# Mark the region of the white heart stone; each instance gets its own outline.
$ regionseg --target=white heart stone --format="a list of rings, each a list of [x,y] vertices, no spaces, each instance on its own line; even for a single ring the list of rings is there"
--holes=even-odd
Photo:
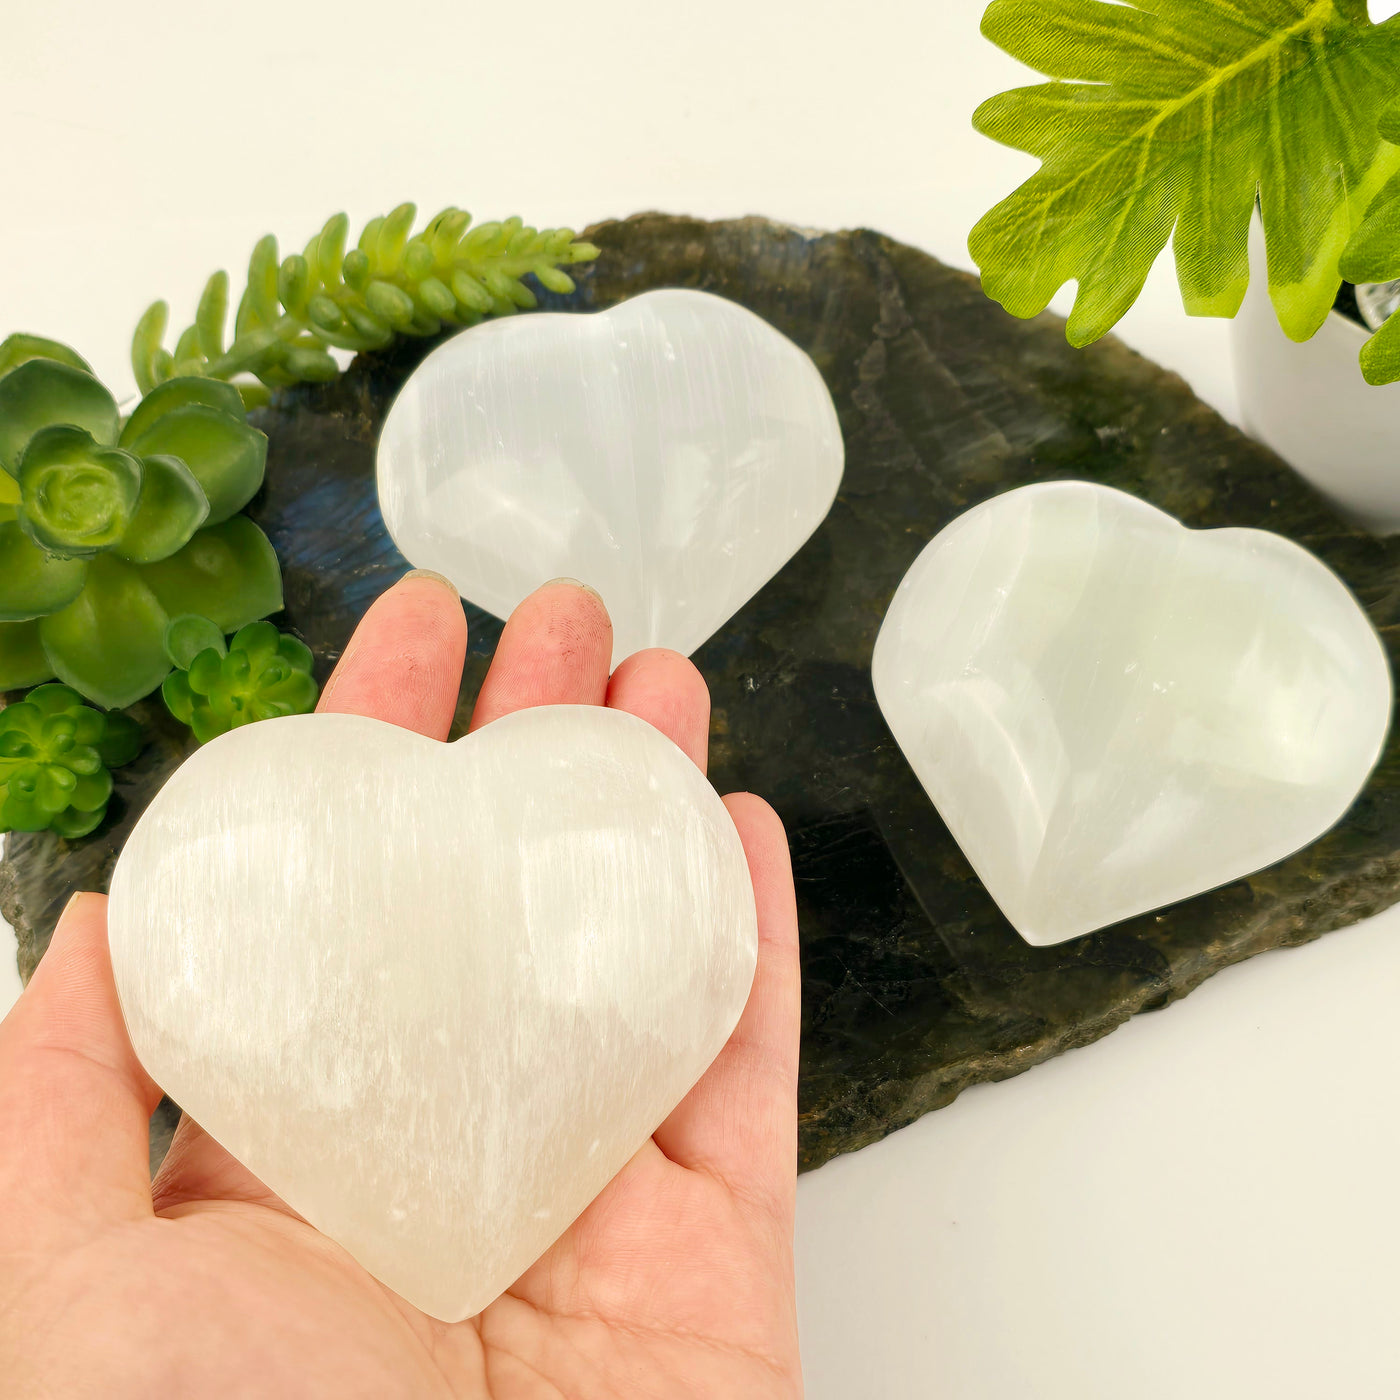
[[[1319,837],[1345,813],[1380,755],[1389,722],[1392,678],[1381,642],[1349,590],[1316,557],[1280,535],[1249,529],[1188,530],[1170,516],[1125,493],[1081,481],[1031,485],[994,498],[956,518],[927,545],[902,581],[878,635],[872,666],[875,694],[896,739],[973,868],[1012,924],[1032,944],[1055,943],[1202,892],[1272,864]]]
[[[412,375],[388,414],[378,448],[378,494],[385,522],[398,548],[414,565],[447,575],[466,599],[503,619],[534,588],[557,576],[574,576],[599,590],[613,619],[614,663],[644,647],[665,646],[689,655],[731,616],[794,554],[827,514],[843,474],[844,448],[834,406],[815,364],[801,349],[753,313],[721,297],[692,290],[664,288],[595,314],[541,313],[489,321],[459,334],[434,351]]]
[[[118,993],[136,1053],[158,1084],[238,1160],[387,1285],[435,1317],[455,1321],[485,1308],[566,1229],[690,1089],[727,1040],[745,1003],[756,963],[756,915],[739,835],[715,791],[681,750],[637,717],[599,707],[558,705],[517,711],[448,746],[376,720],[340,715],[289,717],[237,729],[198,750],[170,779],[130,834],[111,882],[110,941]]]

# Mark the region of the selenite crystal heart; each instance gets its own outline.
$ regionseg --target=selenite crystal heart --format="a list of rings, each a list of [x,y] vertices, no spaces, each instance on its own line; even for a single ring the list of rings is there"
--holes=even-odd
[[[642,719],[601,707],[556,706],[514,712],[449,747],[379,721],[344,715],[286,717],[239,728],[201,748],[172,777],[134,828],[111,879],[110,938],[116,985],[134,1047],[151,1076],[209,1133],[308,1220],[409,1301],[444,1321],[474,1315],[511,1284],[570,1224],[678,1103],[724,1045],[745,1003],[756,962],[756,915],[744,852],[726,809],[696,766]]]
[[[1027,486],[989,500],[953,521],[926,546],[901,583],[878,635],[872,669],[876,696],[893,734],[975,871],[1012,924],[1032,944],[1053,944],[1223,884],[1282,859],[1321,835],[1345,813],[1377,760],[1390,722],[1391,678],[1380,640],[1349,590],[1314,555],[1279,535],[1251,529],[1188,530],[1170,516],[1125,493],[1080,481]]]
[[[541,313],[486,322],[459,334],[430,354],[409,380],[388,415],[378,447],[378,490],[382,513],[396,545],[413,564],[445,574],[469,601],[504,619],[532,589],[559,575],[581,579],[601,592],[614,624],[614,663],[647,646],[666,646],[688,655],[735,613],[794,554],[827,514],[843,474],[844,448],[834,405],[815,365],[801,349],[752,312],[720,297],[692,290],[663,288],[594,314]]]

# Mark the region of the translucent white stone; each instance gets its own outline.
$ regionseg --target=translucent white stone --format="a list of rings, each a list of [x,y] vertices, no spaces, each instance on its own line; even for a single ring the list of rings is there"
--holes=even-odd
[[[384,519],[397,546],[414,565],[446,574],[468,600],[502,618],[537,586],[559,575],[581,579],[602,593],[614,626],[614,663],[645,646],[666,646],[688,655],[735,613],[800,547],[828,512],[842,475],[845,452],[833,403],[816,367],[803,351],[755,314],[721,297],[692,290],[666,289],[643,294],[601,314],[540,313],[485,322],[458,335],[433,352],[410,378],[387,416],[378,448],[378,492]]]
[[[480,1312],[561,1234],[678,1103],[725,1043],[745,1003],[756,962],[756,916],[743,849],[723,803],[688,757],[641,719],[597,706],[524,709],[448,746],[380,722],[352,716],[301,716],[252,724],[211,742],[178,769],[134,828],[111,880],[110,940],[120,1001],[137,1055],[158,1083],[242,1163],[387,1285],[434,1316],[451,1321]]]
[[[1324,833],[1345,813],[1379,756],[1391,714],[1391,678],[1381,642],[1350,592],[1317,558],[1279,535],[1250,529],[1192,530],[1136,498],[1099,485],[1067,482],[1028,486],[996,497],[955,519],[924,548],[897,591],[877,639],[872,666],[876,696],[892,732],[970,863],[1012,924],[1033,944],[1053,944],[1220,885],[1280,860]]]
[[[1357,304],[1363,318],[1370,329],[1378,331],[1400,307],[1400,279],[1382,283],[1358,284],[1355,289]]]

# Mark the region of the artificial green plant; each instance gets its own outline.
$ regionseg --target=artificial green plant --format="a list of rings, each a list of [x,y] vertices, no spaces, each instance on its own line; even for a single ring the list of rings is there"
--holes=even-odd
[[[978,222],[968,242],[988,294],[1018,316],[1037,315],[1069,279],[1079,284],[1066,332],[1071,343],[1085,345],[1107,332],[1134,303],[1157,256],[1171,238],[1184,305],[1191,315],[1234,316],[1249,281],[1248,234],[1257,199],[1266,241],[1269,291],[1283,331],[1297,341],[1315,334],[1334,304],[1342,279],[1379,282],[1400,275],[1400,113],[1391,104],[1400,96],[1400,16],[1374,25],[1362,0],[1150,0],[1118,5],[1095,0],[994,0],[983,15],[983,34],[1052,81],[999,94],[978,107],[973,123],[983,134],[1041,159],[1040,169]],[[1361,360],[1366,377],[1376,384],[1400,378],[1400,330],[1387,325],[1366,347]]]
[[[278,643],[276,660],[264,656],[261,631],[228,649],[222,639],[282,608],[281,576],[273,546],[242,510],[263,481],[267,440],[246,422],[245,409],[275,386],[333,378],[339,367],[331,352],[383,349],[400,336],[424,336],[536,304],[526,276],[562,294],[575,285],[563,268],[593,258],[598,250],[566,229],[535,230],[516,218],[472,227],[469,214],[451,207],[412,234],[415,206],[407,203],[365,225],[356,247],[346,251],[349,222],[343,213],[329,220],[301,253],[281,259],[271,234],[256,244],[227,345],[228,276],[218,271],[208,280],[194,320],[168,352],[161,343],[169,311],[158,301],[142,317],[133,339],[132,363],[143,396],[126,421],[87,363],[71,348],[35,335],[12,335],[0,345],[0,692],[59,679],[94,704],[123,708],[158,687],[175,665],[166,641],[188,635],[191,616],[219,637],[220,676],[181,661],[182,680],[171,682],[178,712],[203,732],[315,702],[308,662],[291,638]]]
[[[1340,274],[1354,284],[1383,282],[1400,279],[1400,172],[1396,172],[1370,206],[1363,222],[1349,242],[1340,261]],[[1400,316],[1391,316],[1363,347],[1360,362],[1367,380],[1376,385],[1400,380]],[[1394,147],[1400,148],[1400,99],[1388,106],[1379,123],[1380,134]]]
[[[50,829],[69,839],[85,835],[102,822],[113,787],[110,769],[130,761],[141,748],[140,727],[130,717],[120,713],[104,713],[84,705],[80,696],[68,687],[52,684],[34,688],[24,700],[0,709],[0,830],[35,831]]]
[[[426,336],[537,305],[537,298],[521,279],[530,273],[548,290],[567,294],[575,285],[563,267],[595,258],[599,250],[567,229],[536,230],[515,217],[472,227],[469,213],[449,206],[412,235],[416,206],[408,202],[366,224],[355,247],[346,251],[349,223],[345,213],[334,215],[300,252],[279,260],[278,240],[268,234],[255,247],[236,315],[232,344],[223,344],[230,281],[223,270],[212,274],[200,299],[195,321],[178,336],[173,352],[162,347],[169,307],[159,300],[142,316],[132,343],[132,364],[139,387],[147,393],[169,378],[194,375],[236,381],[250,405],[264,400],[267,388],[333,379],[340,370],[331,349],[358,352],[384,348],[400,336]]]
[[[21,688],[57,677],[88,700],[109,708],[122,708],[154,690],[171,667],[163,645],[170,613],[197,609],[231,631],[282,607],[280,572],[272,546],[253,522],[237,514],[262,484],[267,439],[246,422],[242,398],[230,385],[194,377],[171,378],[145,397],[123,423],[112,395],[73,350],[34,337],[12,337],[0,347],[0,690]]]
[[[189,615],[173,619],[167,631],[167,650],[174,667],[161,686],[166,705],[175,718],[190,727],[201,744],[242,724],[311,711],[319,691],[312,674],[313,655],[297,638],[279,632],[270,622],[260,621],[241,628],[226,645],[222,631],[204,617]]]

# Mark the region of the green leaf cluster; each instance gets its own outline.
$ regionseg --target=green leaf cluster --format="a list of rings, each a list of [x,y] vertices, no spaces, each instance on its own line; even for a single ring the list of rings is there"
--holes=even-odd
[[[1248,232],[1257,197],[1267,245],[1269,291],[1282,328],[1297,341],[1314,334],[1332,307],[1343,275],[1339,261],[1367,211],[1400,171],[1394,125],[1378,130],[1376,115],[1400,94],[1400,18],[1373,25],[1363,0],[1144,0],[1132,5],[1083,0],[994,0],[983,16],[984,35],[1053,81],[997,95],[978,108],[973,123],[983,134],[1040,158],[1040,170],[978,222],[968,241],[988,294],[1018,316],[1037,315],[1067,280],[1079,284],[1066,335],[1078,346],[1105,334],[1134,303],[1156,258],[1171,238],[1185,307],[1191,314],[1233,316],[1248,286]],[[1354,270],[1363,262],[1356,242],[1346,264]]]
[[[267,438],[247,423],[240,394],[227,384],[191,376],[168,380],[146,396],[124,423],[112,396],[74,351],[35,336],[12,336],[0,346],[0,690],[23,688],[56,677],[86,698],[106,707],[124,707],[157,687],[170,668],[163,646],[169,615],[196,606],[232,630],[281,608],[281,574],[271,544],[252,522],[237,513],[260,487],[265,467]]]
[[[114,400],[76,351],[40,336],[15,334],[0,344],[0,692],[58,679],[97,705],[120,709],[160,686],[174,663],[166,641],[188,634],[191,616],[216,632],[220,678],[183,660],[170,692],[203,736],[260,716],[314,704],[309,655],[290,637],[266,653],[266,632],[244,630],[282,607],[281,571],[269,540],[241,511],[262,484],[267,439],[246,422],[246,406],[265,400],[271,387],[333,378],[339,370],[332,349],[354,352],[386,347],[400,335],[425,336],[537,304],[526,277],[559,294],[575,289],[564,267],[594,258],[598,250],[566,229],[535,230],[516,218],[472,227],[468,213],[449,207],[414,234],[415,206],[405,204],[365,225],[356,247],[347,250],[349,223],[343,214],[331,218],[301,253],[282,258],[271,235],[258,242],[226,346],[230,280],[222,271],[209,278],[196,317],[169,352],[162,345],[168,309],[158,301],[143,316],[133,339],[132,362],[144,398],[123,423]]]
[[[270,622],[256,622],[240,629],[226,646],[221,629],[210,620],[195,614],[173,619],[167,631],[167,652],[176,668],[164,680],[162,691],[167,707],[177,720],[191,727],[200,743],[251,722],[310,711],[316,703],[318,688],[312,675],[313,657],[309,649],[295,637],[279,633]]]
[[[240,378],[240,388],[249,403],[262,402],[269,387],[334,379],[339,369],[332,348],[358,352],[386,347],[398,336],[425,336],[536,305],[536,297],[522,279],[530,273],[551,292],[568,293],[575,285],[563,267],[595,258],[599,250],[567,229],[536,230],[515,217],[472,227],[469,213],[449,206],[417,233],[411,233],[417,206],[407,203],[366,223],[356,246],[347,251],[349,220],[343,212],[329,219],[302,251],[280,259],[276,237],[267,235],[255,246],[234,323],[232,344],[224,345],[230,282],[223,270],[211,275],[201,297],[194,323],[178,336],[173,353],[162,347],[169,313],[166,302],[156,302],[143,314],[133,339],[131,364],[143,393],[174,377],[205,376],[225,381],[250,375],[262,385]]]
[[[110,769],[130,761],[141,749],[140,727],[128,715],[103,713],[84,705],[78,693],[63,685],[45,685],[32,690],[25,700],[0,709],[0,831],[37,831],[50,829],[69,839],[88,834],[102,821],[113,787]]]
[[[1343,253],[1340,264],[1341,275],[1353,284],[1386,282],[1400,279],[1400,172],[1396,173],[1380,191]],[[1400,380],[1400,316],[1392,316],[1366,344],[1361,353],[1361,367],[1368,382],[1378,385]],[[1383,113],[1379,125],[1380,134],[1394,147],[1400,148],[1400,103],[1398,99]]]

